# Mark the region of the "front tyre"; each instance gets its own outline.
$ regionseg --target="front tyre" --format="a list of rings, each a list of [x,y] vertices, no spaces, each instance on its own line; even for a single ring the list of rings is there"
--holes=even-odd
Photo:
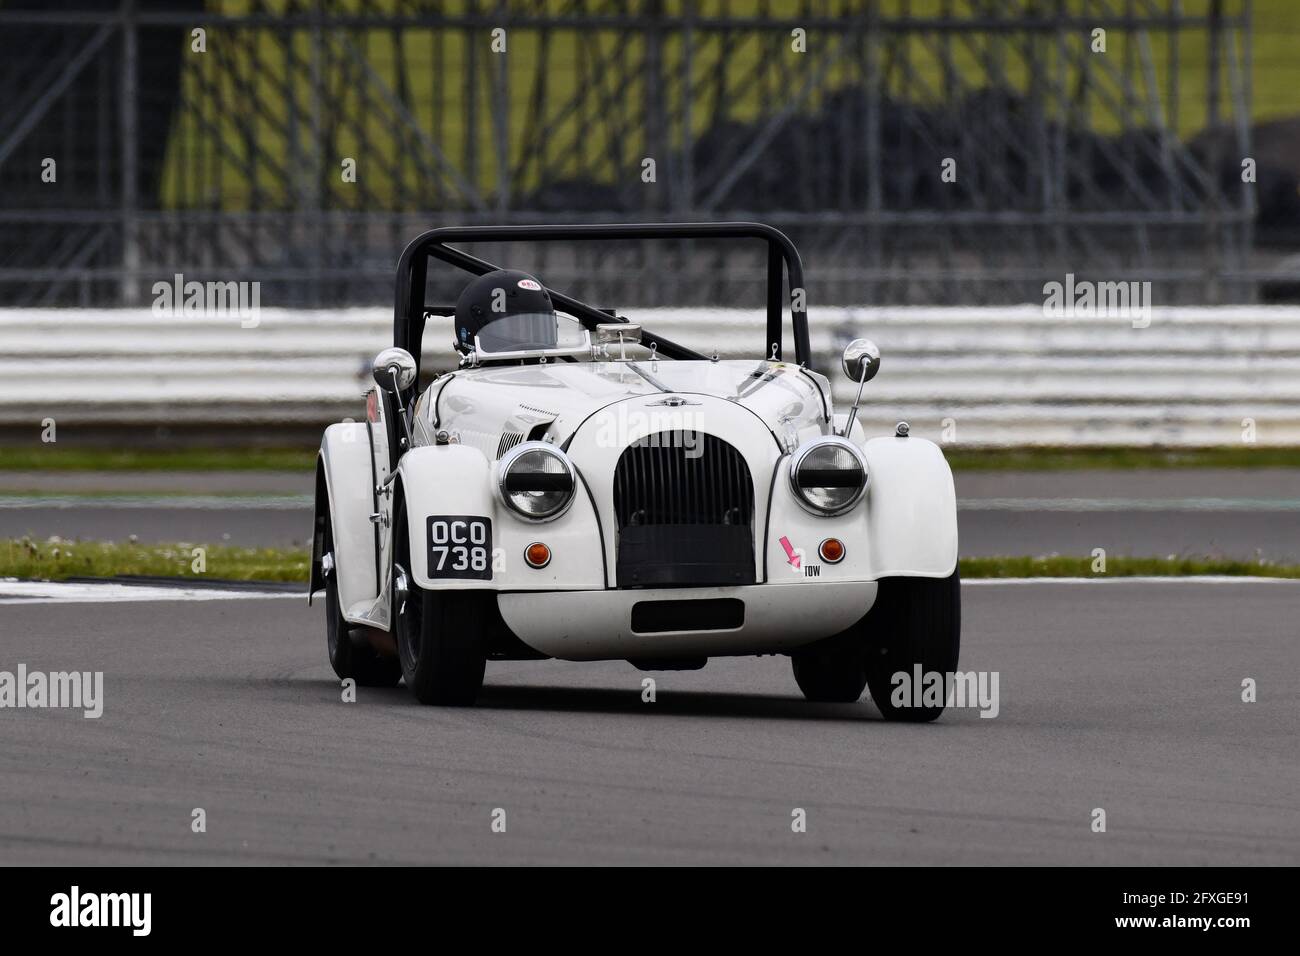
[[[436,591],[423,589],[416,585],[410,571],[412,567],[404,502],[399,500],[395,507],[391,606],[391,618],[402,674],[409,689],[421,704],[466,706],[474,704],[483,682],[486,659],[482,646],[482,636],[487,625],[487,602],[494,599],[494,594],[484,591]]]
[[[886,578],[880,581],[876,602],[864,621],[867,638],[866,677],[872,699],[887,721],[931,722],[943,712],[947,683],[943,684],[938,705],[918,703],[912,687],[918,667],[922,676],[932,673],[947,675],[957,670],[960,642],[960,575],[955,569],[953,574],[944,579],[909,577]],[[907,681],[896,685],[893,679],[897,673],[907,674]]]
[[[866,672],[864,647],[860,627],[854,626],[842,633],[796,651],[791,655],[793,675],[806,699],[813,702],[838,703],[851,703],[859,700],[866,685]]]

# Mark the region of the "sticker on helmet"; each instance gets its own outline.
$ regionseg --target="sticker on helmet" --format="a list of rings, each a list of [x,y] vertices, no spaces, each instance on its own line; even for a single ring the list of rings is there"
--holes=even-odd
[[[538,282],[530,278],[525,278],[518,281],[518,287],[529,291],[540,291],[542,287]]]

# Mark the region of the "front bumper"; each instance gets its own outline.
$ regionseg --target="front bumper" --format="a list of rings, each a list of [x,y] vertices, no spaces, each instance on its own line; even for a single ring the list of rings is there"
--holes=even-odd
[[[876,582],[825,582],[797,580],[790,583],[734,587],[672,588],[588,591],[509,592],[498,594],[498,607],[507,626],[524,643],[546,656],[570,660],[637,659],[742,655],[784,652],[842,631],[864,616],[874,603],[877,590]],[[689,603],[704,600],[698,620],[702,629],[660,630],[642,634],[632,629],[635,605],[653,602],[673,602],[665,619],[677,619],[684,627],[691,622]],[[743,619],[738,627],[716,625],[733,622],[717,615],[718,601],[739,600],[743,605]],[[637,619],[647,618],[644,607]]]

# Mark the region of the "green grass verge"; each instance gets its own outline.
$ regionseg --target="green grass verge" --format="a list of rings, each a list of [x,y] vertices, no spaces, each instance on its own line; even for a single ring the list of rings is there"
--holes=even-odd
[[[277,548],[245,548],[222,545],[203,546],[203,571],[195,571],[196,552],[193,544],[151,544],[21,538],[0,541],[0,577],[59,580],[75,577],[111,577],[121,575],[163,576],[207,580],[305,582],[309,572],[306,550]],[[1108,558],[1106,574],[1094,574],[1090,557],[1023,557],[966,558],[960,562],[963,579],[1034,577],[1112,577],[1213,575],[1300,578],[1300,566],[1208,558]]]
[[[1122,557],[1107,557],[1105,574],[1093,572],[1093,558],[1064,556],[1036,557],[1007,557],[963,558],[960,563],[961,574],[964,579],[1054,577],[1089,578],[1117,578],[1141,576],[1180,577],[1206,575],[1300,579],[1300,566],[1275,564],[1259,561],[1189,557],[1160,558]]]
[[[249,548],[224,545],[150,544],[89,541],[36,540],[23,538],[0,541],[0,576],[29,579],[60,580],[75,577],[111,577],[119,575],[144,575],[216,580],[306,582],[309,570],[309,556],[306,550],[278,548]]]
[[[1244,445],[1201,448],[1138,448],[1116,447],[1080,448],[1052,447],[993,448],[944,447],[944,453],[955,471],[1059,471],[1063,470],[1300,467],[1300,447],[1264,447]],[[30,447],[0,447],[0,471],[288,471],[305,472],[314,469],[316,450],[295,448],[126,450],[108,449],[70,449],[49,445]]]

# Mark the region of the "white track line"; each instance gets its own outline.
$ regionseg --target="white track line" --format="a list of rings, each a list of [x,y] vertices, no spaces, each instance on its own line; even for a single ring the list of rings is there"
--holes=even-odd
[[[171,587],[120,584],[111,582],[96,583],[40,582],[0,579],[0,605],[17,605],[51,603],[102,603],[228,600],[290,598],[306,601],[305,586],[303,592],[259,591],[234,589]]]
[[[36,582],[0,579],[0,605],[15,605],[61,603],[106,603],[239,600],[244,599],[305,599],[305,592],[265,591],[231,589],[172,587],[110,583]],[[1262,577],[1200,575],[1180,577],[1144,576],[1122,577],[1055,577],[970,579],[962,581],[963,586],[1068,585],[1129,584],[1283,584],[1300,585],[1300,580]]]

